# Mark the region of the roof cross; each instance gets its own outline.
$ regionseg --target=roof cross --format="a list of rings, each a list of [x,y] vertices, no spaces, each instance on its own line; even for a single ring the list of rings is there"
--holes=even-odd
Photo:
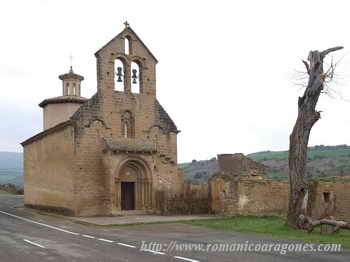
[[[125,26],[125,28],[127,28],[131,25],[126,21],[123,23]]]
[[[70,72],[73,72],[73,56],[71,53],[69,57],[70,61]]]

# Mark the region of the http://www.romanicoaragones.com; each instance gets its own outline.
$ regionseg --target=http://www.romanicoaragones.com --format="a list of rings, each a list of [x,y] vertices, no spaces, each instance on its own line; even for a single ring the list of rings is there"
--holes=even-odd
[[[307,243],[270,243],[254,242],[246,241],[238,243],[237,242],[223,243],[183,243],[176,241],[172,241],[168,243],[164,243],[153,241],[142,241],[141,247],[140,249],[145,251],[149,250],[150,251],[171,253],[176,252],[275,252],[283,255],[289,252],[341,252],[342,248],[341,244],[335,244],[329,243],[325,244]]]

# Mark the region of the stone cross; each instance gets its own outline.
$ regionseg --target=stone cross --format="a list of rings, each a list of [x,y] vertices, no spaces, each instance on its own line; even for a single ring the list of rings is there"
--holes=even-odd
[[[124,22],[125,28],[127,28],[131,25],[126,21]]]
[[[70,67],[74,66],[72,65],[73,61],[73,56],[71,53],[69,57],[70,61]]]

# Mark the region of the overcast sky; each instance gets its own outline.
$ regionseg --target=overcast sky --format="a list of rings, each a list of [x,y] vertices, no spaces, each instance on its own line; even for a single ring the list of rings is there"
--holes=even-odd
[[[248,153],[265,150],[288,150],[288,138],[296,118],[297,108],[297,98],[303,90],[296,84],[295,72],[304,70],[301,59],[306,59],[310,49],[321,50],[342,44],[346,49],[335,54],[335,59],[342,59],[337,71],[340,76],[332,87],[342,94],[333,100],[325,95],[321,98],[318,109],[323,111],[322,117],[312,130],[310,145],[322,144],[329,145],[349,143],[350,125],[350,59],[349,6],[348,1],[219,1],[134,1],[130,0],[98,1],[35,0],[27,1],[12,0],[0,2],[0,76],[1,92],[0,115],[0,151],[22,151],[19,143],[42,130],[42,112],[38,105],[43,99],[61,95],[61,83],[57,76],[68,71],[70,53],[74,56],[73,64],[75,72],[84,76],[82,94],[90,98],[96,91],[96,64],[94,53],[123,29],[123,21],[128,20],[131,26],[158,59],[157,74],[157,97],[182,132],[178,136],[178,153],[180,162],[196,159],[208,159],[219,153]]]

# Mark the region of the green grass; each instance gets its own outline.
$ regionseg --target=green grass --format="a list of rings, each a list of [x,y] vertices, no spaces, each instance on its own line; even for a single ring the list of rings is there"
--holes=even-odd
[[[268,173],[268,177],[273,178],[288,178],[288,174],[282,173]]]
[[[337,162],[336,165],[338,167],[343,167],[344,166],[345,167],[350,166],[350,162]]]
[[[328,182],[350,182],[350,178],[349,176],[345,176],[343,177],[316,177],[311,180],[317,181]]]
[[[348,149],[340,149],[338,150],[309,150],[308,153],[308,157],[313,158],[319,156],[329,157],[342,156],[350,156],[350,150]],[[257,159],[284,159],[288,158],[288,152],[286,151],[271,152],[273,151],[269,152],[255,153],[248,155],[250,158]]]
[[[284,159],[288,158],[288,152],[284,151],[279,151],[281,152],[271,152],[257,153],[249,154],[248,157],[258,160],[261,159]]]
[[[268,235],[273,237],[280,238],[294,239],[303,240],[307,242],[322,243],[328,243],[341,244],[343,248],[350,248],[350,231],[342,230],[332,235],[320,234],[320,229],[316,228],[313,233],[308,233],[295,230],[285,225],[285,218],[269,216],[264,217],[244,216],[240,216],[238,217],[233,217],[218,219],[185,221],[180,223],[195,225],[196,226],[202,226],[215,229],[245,232],[251,232]]]

